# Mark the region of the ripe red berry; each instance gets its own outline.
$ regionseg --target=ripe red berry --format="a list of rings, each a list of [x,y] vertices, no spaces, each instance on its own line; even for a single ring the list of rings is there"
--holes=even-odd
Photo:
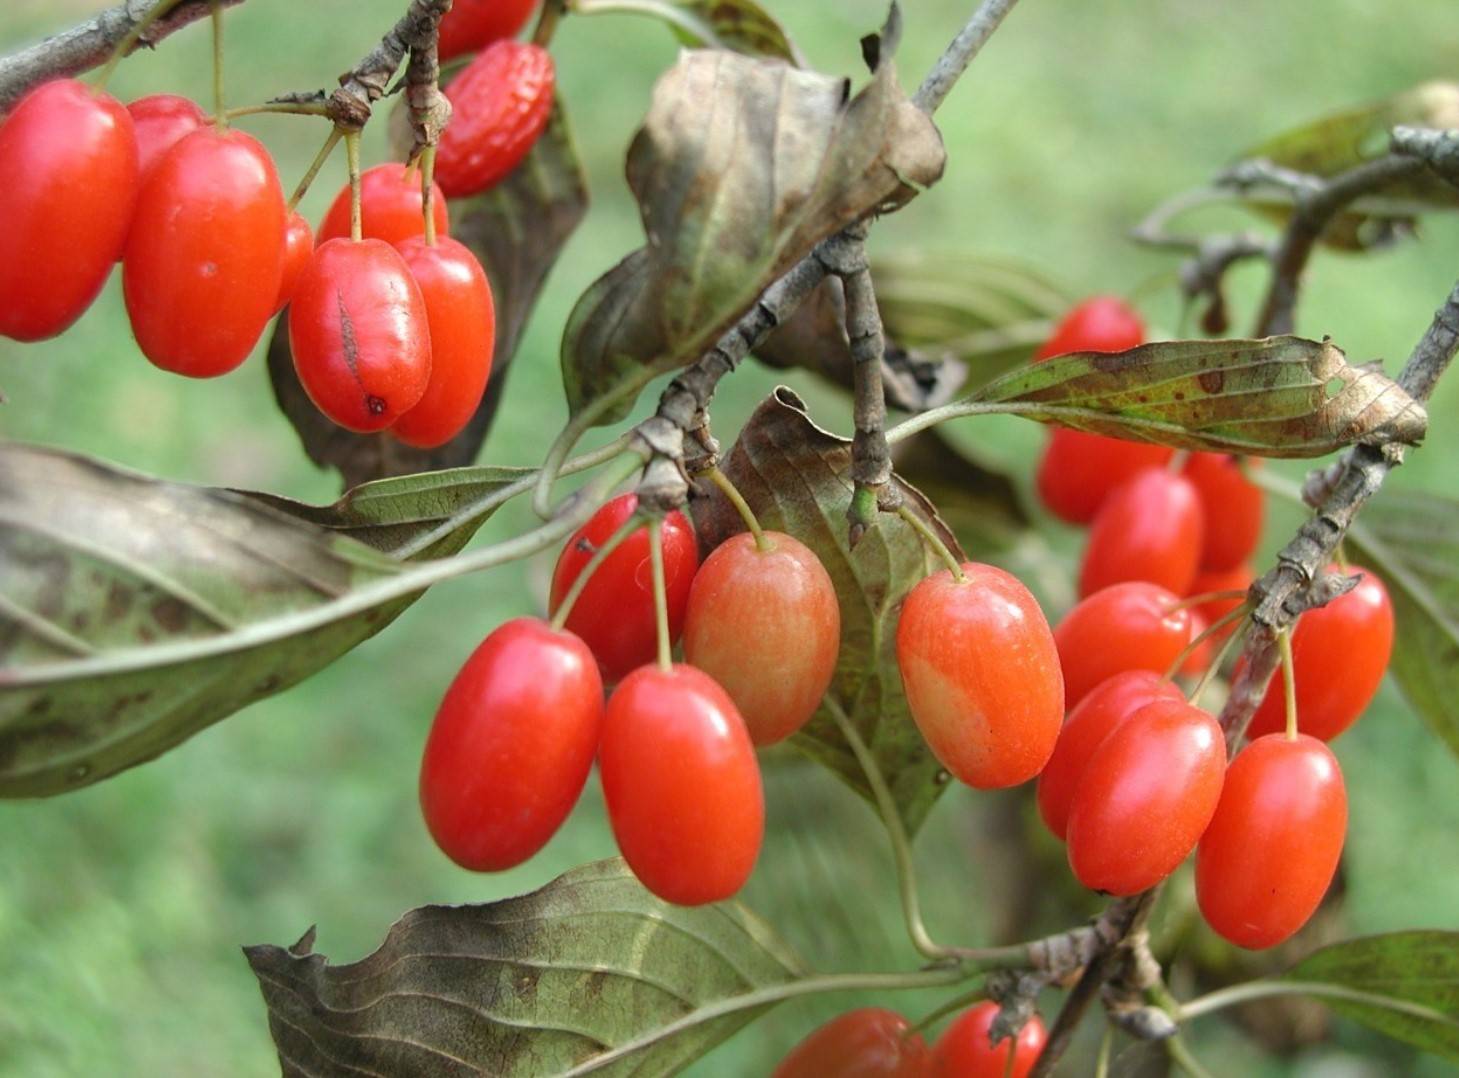
[[[537,0],[456,0],[440,21],[438,33],[438,57],[443,61],[468,52],[476,51],[498,39],[514,37],[524,26],[537,5]]]
[[[984,1001],[967,1010],[948,1027],[933,1047],[930,1075],[939,1078],[1026,1078],[1037,1061],[1047,1039],[1047,1032],[1040,1017],[1034,1014],[1016,1036],[999,1042],[995,1047],[991,1040],[991,1028],[999,1012],[998,1003]]]
[[[1147,670],[1130,670],[1113,676],[1092,689],[1069,714],[1063,725],[1053,754],[1040,775],[1037,788],[1037,801],[1041,816],[1051,832],[1061,840],[1066,836],[1069,808],[1076,788],[1093,753],[1109,734],[1137,711],[1157,699],[1184,700],[1179,688],[1162,676]]]
[[[985,789],[1015,785],[1036,776],[1052,754],[1064,712],[1064,689],[1055,641],[1036,599],[1014,576],[989,565],[964,563],[962,582],[945,569],[921,581],[906,597],[897,627],[897,657],[910,711],[934,755],[959,781]]]
[[[599,661],[606,681],[613,682],[655,658],[657,642],[648,531],[646,525],[627,536],[596,570],[566,620],[566,627],[585,640]],[[572,585],[602,543],[609,539],[637,509],[637,496],[629,492],[608,501],[567,541],[553,572],[549,609],[555,613]],[[691,585],[698,565],[697,541],[691,523],[677,510],[663,518],[662,539],[670,637],[676,641],[682,632]]]
[[[1157,584],[1183,596],[1194,579],[1198,565],[1204,528],[1203,511],[1195,488],[1186,478],[1157,467],[1141,472],[1111,494],[1102,505],[1090,531],[1081,567],[1080,594],[1083,598],[1114,584],[1138,579]]]
[[[1231,571],[1253,554],[1260,540],[1264,516],[1264,498],[1261,489],[1247,478],[1239,461],[1231,455],[1199,452],[1190,454],[1182,473],[1194,486],[1204,511],[1205,528],[1200,560],[1201,571]],[[1255,467],[1260,463],[1256,458],[1248,458],[1244,467]]]
[[[840,613],[833,582],[814,552],[784,532],[765,531],[768,549],[761,551],[750,533],[736,534],[714,550],[695,574],[689,596],[684,631],[684,659],[716,680],[733,699],[756,745],[770,745],[795,733],[816,711],[834,673],[840,640]]]
[[[1085,524],[1091,522],[1110,493],[1145,469],[1166,467],[1174,452],[1166,447],[1123,440],[1066,428],[1055,428],[1051,432],[1036,474],[1036,484],[1041,500],[1054,515],[1070,524]]]
[[[71,326],[97,296],[121,251],[130,225],[139,185],[138,150],[131,117],[118,101],[73,79],[48,82],[26,94],[0,126],[0,315],[0,334],[19,341],[36,341],[56,336]]]
[[[502,39],[487,46],[443,91],[453,105],[453,114],[439,141],[434,177],[450,197],[465,197],[490,189],[511,173],[530,151],[547,124],[551,112],[556,74],[550,54],[539,46]]]
[[[1160,699],[1146,705],[1109,734],[1091,756],[1070,803],[1067,831],[1069,861],[1076,877],[1088,888],[1119,896],[1131,895],[1152,887],[1171,873],[1192,852],[1216,810],[1225,772],[1225,743],[1220,728],[1209,714],[1180,700]]]
[[[161,157],[181,139],[209,123],[209,118],[200,106],[189,98],[170,94],[156,94],[142,97],[130,103],[126,108],[132,118],[138,147],[140,175],[144,180]]]
[[[1394,614],[1387,590],[1377,575],[1354,566],[1349,571],[1364,573],[1357,587],[1323,607],[1302,615],[1291,639],[1299,731],[1328,742],[1345,731],[1362,714],[1378,690],[1391,657],[1394,633]],[[1267,692],[1248,729],[1248,736],[1253,738],[1285,729],[1285,694],[1280,670],[1271,680]],[[1329,571],[1341,571],[1338,566],[1330,566]]]
[[[297,284],[289,319],[290,345],[300,382],[317,407],[337,424],[358,433],[388,428],[422,399],[431,373],[431,355],[427,315],[421,292],[400,255],[384,241],[335,239],[319,245]]]
[[[286,214],[283,195],[271,157],[261,143],[243,132],[207,126],[184,137],[156,163],[141,190],[123,258],[123,285],[132,328],[141,350],[155,366],[191,377],[213,377],[232,371],[248,357],[274,313],[282,279]]]
[[[1238,754],[1229,769],[1216,813],[1199,844],[1196,867],[1196,892],[1201,911],[1212,928],[1238,946],[1259,950],[1280,943],[1302,927],[1318,907],[1336,872],[1344,842],[1347,819],[1347,794],[1338,762],[1323,742],[1304,734],[1290,741],[1282,733],[1257,738]]]
[[[763,837],[764,809],[760,772],[751,741],[732,700],[712,678],[691,666],[679,664],[668,670],[643,665],[625,678],[609,698],[599,754],[601,780],[611,826],[625,860],[642,883],[661,899],[682,905],[696,905],[727,899],[738,891],[753,870]]]
[[[427,740],[420,778],[420,799],[427,827],[444,853],[466,869],[497,872],[525,861],[545,845],[568,815],[585,785],[598,745],[603,715],[603,690],[597,667],[587,647],[571,633],[556,631],[537,619],[521,618],[508,622],[487,636],[464,665],[445,694]]]
[[[392,245],[425,232],[421,176],[420,171],[399,162],[386,162],[367,169],[360,176],[362,238],[382,240]],[[351,237],[351,187],[347,183],[336,197],[320,224],[317,241],[321,246],[330,239]],[[449,210],[439,185],[433,187],[433,214],[438,235],[446,235],[449,224]]]
[[[1121,299],[1113,296],[1096,296],[1076,304],[1056,327],[1054,333],[1036,354],[1035,361],[1075,352],[1121,352],[1137,347],[1144,342],[1146,329],[1138,313]]]
[[[423,236],[404,240],[395,245],[421,290],[428,318],[431,350],[431,371],[429,384],[419,403],[396,422],[391,432],[404,443],[421,448],[431,448],[449,441],[467,425],[479,405],[490,374],[495,340],[495,316],[491,290],[481,265],[473,253],[454,239],[442,236],[429,246]]]
[[[929,1055],[921,1034],[909,1032],[909,1022],[898,1013],[885,1009],[868,1007],[847,1012],[818,1028],[798,1044],[773,1071],[771,1078],[923,1078],[929,1065]]]
[[[1247,592],[1255,578],[1249,563],[1244,562],[1231,569],[1218,571],[1203,570],[1198,572],[1189,589],[1189,595],[1193,596],[1221,592]],[[1212,625],[1241,605],[1244,600],[1244,595],[1229,598],[1208,600],[1195,607],[1195,611],[1205,618],[1208,624]],[[1239,623],[1233,623],[1215,633],[1211,638],[1213,645],[1218,645],[1230,635]]]
[[[296,211],[291,211],[286,219],[282,271],[279,290],[275,303],[275,311],[281,310],[291,301],[300,279],[313,254],[314,242],[312,230],[306,219]]]
[[[1064,678],[1066,702],[1072,709],[1096,685],[1125,670],[1146,670],[1162,674],[1191,640],[1191,612],[1172,609],[1180,600],[1165,588],[1142,581],[1114,585],[1086,598],[1069,611],[1054,631]]]

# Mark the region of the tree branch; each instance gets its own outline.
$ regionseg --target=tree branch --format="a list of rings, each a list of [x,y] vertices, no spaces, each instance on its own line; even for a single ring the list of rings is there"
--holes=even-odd
[[[955,84],[1018,0],[984,0],[962,30],[944,52],[912,97],[914,104],[930,115],[942,104]]]

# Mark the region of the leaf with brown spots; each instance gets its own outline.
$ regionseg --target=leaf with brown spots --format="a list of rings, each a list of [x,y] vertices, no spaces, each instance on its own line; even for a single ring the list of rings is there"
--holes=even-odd
[[[620,0],[574,0],[573,14],[588,15],[599,13],[631,13],[652,16],[666,24],[680,41],[691,47],[731,50],[749,55],[780,59],[798,67],[805,67],[804,58],[779,22],[753,0],[636,0],[630,5],[623,5]]]
[[[1162,341],[1119,353],[1072,353],[1010,372],[967,398],[968,411],[1008,412],[1091,432],[1189,449],[1296,458],[1321,456],[1354,443],[1415,445],[1427,430],[1425,409],[1374,366],[1353,367],[1336,345],[1287,336],[1255,340]]]
[[[405,914],[389,931],[380,949],[354,964],[338,966],[312,951],[312,931],[290,949],[265,944],[244,949],[259,982],[284,1075],[359,1073],[511,1078],[585,1071],[606,1075],[674,1074],[769,1008],[769,1003],[717,1015],[702,1013],[714,1004],[806,976],[798,958],[759,919],[735,902],[690,908],[671,905],[651,896],[619,859],[577,867],[532,894],[483,905],[422,907]]]

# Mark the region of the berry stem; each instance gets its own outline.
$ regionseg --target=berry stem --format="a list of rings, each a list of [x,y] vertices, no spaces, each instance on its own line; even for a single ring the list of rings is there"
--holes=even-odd
[[[1180,1035],[1176,1034],[1166,1040],[1166,1050],[1170,1059],[1180,1067],[1183,1072],[1191,1078],[1213,1078],[1212,1074],[1196,1059]]]
[[[757,549],[763,553],[772,549],[772,544],[767,540],[756,516],[735,485],[719,468],[710,468],[706,475],[733,505],[754,538]]]
[[[219,0],[210,0],[210,17],[212,32],[212,50],[214,110],[214,120],[217,127],[225,129],[228,125],[228,117],[225,105],[224,76],[223,9]]]
[[[312,183],[342,137],[344,131],[338,127],[334,127],[289,199],[288,208],[291,212],[297,209],[298,204],[303,199]]]
[[[965,584],[966,580],[961,565],[938,535],[905,504],[897,508],[897,515],[917,532],[926,544],[946,565],[956,582]]]
[[[434,211],[433,179],[436,153],[436,146],[427,144],[422,150],[419,157],[422,191],[422,209],[424,216],[424,239],[427,246],[434,248],[437,244],[437,235]]]
[[[1199,699],[1216,676],[1228,657],[1240,641],[1244,639],[1251,625],[1250,620],[1244,620],[1240,626],[1230,635],[1190,693],[1187,699],[1192,706],[1198,706]],[[1224,624],[1224,620],[1217,625]]]
[[[1094,1078],[1108,1078],[1110,1060],[1113,1036],[1113,1026],[1106,1022],[1099,1047],[1094,1074]]]
[[[1294,664],[1291,639],[1292,631],[1288,627],[1278,634],[1277,641],[1280,653],[1284,692],[1286,731],[1286,736],[1289,741],[1296,741],[1298,734],[1298,719]]]
[[[939,1020],[987,998],[986,987],[981,986],[941,1004],[903,1032],[902,1037],[909,1037],[915,1034],[923,1033]]]
[[[1249,611],[1249,604],[1243,603],[1242,605],[1224,615],[1213,624],[1209,626],[1187,644],[1168,668],[1164,676],[1166,680],[1173,680],[1187,661],[1204,642],[1214,634],[1237,619],[1245,617]],[[1191,603],[1176,604],[1169,608],[1169,613],[1182,609]],[[1220,664],[1213,662],[1211,669]]]
[[[160,18],[167,14],[180,0],[158,0],[132,28],[130,32],[119,42],[98,74],[96,86],[98,92],[105,89],[111,76],[121,60],[135,48],[144,33]]]
[[[633,514],[599,546],[573,582],[551,619],[550,626],[554,631],[562,631],[573,608],[593,575],[610,554],[631,534],[645,523],[645,519],[641,514]]]
[[[669,672],[672,668],[672,657],[662,543],[662,517],[656,517],[649,522],[649,536],[655,611],[657,646],[657,660],[660,671]]]
[[[346,150],[349,181],[351,192],[351,219],[350,224],[352,241],[358,243],[362,241],[362,210],[360,164],[360,135],[358,131],[346,131],[344,135]]]
[[[1167,464],[1167,470],[1172,474],[1179,475],[1183,470],[1190,457],[1190,452],[1186,450],[1178,450],[1172,456]]]
[[[1249,593],[1244,590],[1232,589],[1206,592],[1186,597],[1168,607],[1167,612],[1174,612],[1216,601],[1225,601],[1245,599]]]
[[[566,0],[545,0],[537,23],[532,34],[531,43],[544,49],[548,47],[555,32],[565,8]]]
[[[302,115],[324,117],[329,115],[330,110],[327,101],[269,101],[262,103],[225,109],[222,114],[229,120],[252,115],[273,114]]]

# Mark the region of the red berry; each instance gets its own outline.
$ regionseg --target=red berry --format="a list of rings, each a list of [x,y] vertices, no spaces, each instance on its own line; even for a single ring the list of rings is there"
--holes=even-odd
[[[398,162],[386,162],[365,170],[360,177],[362,238],[382,240],[393,245],[401,241],[424,233],[424,220],[421,172]],[[346,184],[331,205],[320,225],[317,241],[321,246],[330,239],[351,237],[351,187]],[[439,185],[433,187],[433,214],[438,235],[446,235],[449,224],[449,210]]]
[[[140,175],[144,180],[161,157],[181,139],[209,123],[209,117],[198,104],[185,97],[169,94],[157,94],[141,97],[126,107],[132,118],[138,147]]]
[[[1188,458],[1183,474],[1194,485],[1204,511],[1205,528],[1200,563],[1202,571],[1229,571],[1238,567],[1253,554],[1260,540],[1264,516],[1264,499],[1261,489],[1247,478],[1237,458],[1223,454],[1196,452]],[[1255,467],[1260,463],[1256,458],[1247,458],[1246,467]]]
[[[274,313],[282,279],[286,214],[282,190],[271,157],[261,143],[243,132],[207,126],[183,138],[156,163],[141,190],[123,258],[123,285],[132,328],[141,350],[156,367],[192,377],[213,377],[232,371],[248,357]]]
[[[833,582],[814,552],[784,532],[765,531],[768,549],[761,551],[750,533],[736,534],[714,550],[695,574],[689,596],[684,631],[684,659],[714,678],[733,699],[756,745],[770,745],[795,733],[816,711],[834,673],[840,642],[840,613]]]
[[[1176,869],[1195,847],[1217,808],[1225,770],[1225,743],[1219,726],[1209,714],[1181,700],[1160,699],[1146,705],[1109,734],[1092,755],[1070,803],[1067,832],[1068,859],[1077,878],[1089,888],[1119,896],[1133,895],[1155,885]]]
[[[313,254],[314,242],[312,230],[306,219],[296,211],[291,211],[286,221],[283,256],[283,266],[279,290],[276,300],[275,311],[281,310],[291,301],[300,279]]]
[[[1130,582],[1109,587],[1081,601],[1064,618],[1054,631],[1064,678],[1066,702],[1072,709],[1094,687],[1123,670],[1144,670],[1163,673],[1191,640],[1191,612],[1172,609],[1180,599],[1160,586],[1143,582]]]
[[[1219,592],[1247,592],[1255,578],[1249,563],[1244,562],[1231,569],[1219,571],[1202,570],[1198,572],[1189,589],[1189,595],[1193,596]],[[1210,600],[1199,605],[1194,609],[1212,625],[1244,603],[1244,595],[1235,597]],[[1212,645],[1220,645],[1240,623],[1235,621],[1211,636]]]
[[[390,426],[422,399],[431,373],[430,341],[425,303],[407,265],[394,248],[380,240],[333,239],[319,245],[300,278],[290,307],[289,336],[296,369],[305,391],[325,415],[341,426],[356,432],[378,431]]]
[[[712,678],[691,666],[679,664],[668,670],[644,665],[626,677],[609,698],[598,761],[611,826],[624,858],[639,880],[659,898],[681,905],[696,905],[727,899],[738,891],[753,870],[763,837],[764,811],[760,772],[751,741],[732,700]]]
[[[1357,587],[1321,608],[1303,614],[1292,637],[1293,662],[1299,730],[1326,742],[1338,736],[1356,721],[1376,694],[1391,657],[1394,633],[1394,613],[1388,593],[1379,577],[1353,565],[1349,571],[1364,573]],[[1285,693],[1280,670],[1269,683],[1268,690],[1248,729],[1249,738],[1285,730]],[[1343,571],[1334,564],[1329,571]]]
[[[1066,428],[1055,428],[1051,432],[1037,471],[1036,484],[1041,500],[1054,515],[1071,524],[1083,524],[1091,522],[1111,492],[1147,468],[1163,468],[1173,456],[1173,450],[1166,447],[1128,441]]]
[[[1066,836],[1069,809],[1074,793],[1092,754],[1110,733],[1138,710],[1158,699],[1184,700],[1180,690],[1170,681],[1148,670],[1130,670],[1113,676],[1095,687],[1070,712],[1060,732],[1054,753],[1040,775],[1037,790],[1037,800],[1041,816],[1051,832],[1061,840]]]
[[[1288,938],[1305,924],[1320,903],[1336,871],[1345,839],[1347,803],[1344,781],[1337,760],[1323,742],[1304,734],[1291,741],[1280,733],[1257,738],[1238,754],[1229,769],[1216,813],[1201,840],[1196,862],[1196,892],[1201,911],[1212,928],[1235,945],[1255,949],[1270,947]]]
[[[885,1009],[868,1007],[847,1012],[820,1027],[799,1043],[780,1063],[770,1078],[924,1078],[929,1064],[928,1051],[920,1034],[909,1032],[909,1022],[898,1013]]]
[[[464,429],[478,408],[490,374],[495,338],[495,319],[492,295],[485,273],[473,252],[455,240],[442,235],[434,245],[428,245],[423,237],[411,237],[396,245],[422,293],[428,318],[431,350],[431,377],[421,401],[396,422],[391,432],[404,443],[424,449],[442,445]]]
[[[1025,1078],[1033,1068],[1045,1044],[1047,1033],[1040,1016],[1034,1014],[1016,1036],[999,1042],[995,1047],[991,1040],[991,1028],[999,1012],[998,1004],[987,1000],[968,1009],[949,1026],[933,1047],[930,1074],[936,1078]]]
[[[958,779],[979,789],[1013,786],[1037,775],[1053,752],[1064,711],[1064,689],[1055,641],[1036,599],[1014,576],[989,565],[964,563],[961,583],[946,569],[921,581],[906,597],[897,627],[897,657],[910,711],[934,755]]]
[[[498,39],[514,37],[524,26],[537,5],[537,0],[455,0],[439,23],[438,56],[443,61],[465,53],[475,51]]]
[[[1081,567],[1080,594],[1083,598],[1114,584],[1138,579],[1157,584],[1183,596],[1194,579],[1198,565],[1204,528],[1203,512],[1194,486],[1186,478],[1157,467],[1141,472],[1111,494],[1101,506],[1090,532]]]
[[[566,620],[566,627],[588,643],[601,665],[605,679],[612,683],[656,656],[657,639],[648,530],[646,526],[634,531],[605,559],[585,587]],[[637,496],[629,492],[608,501],[567,541],[553,572],[549,608],[554,614],[572,585],[602,543],[609,539],[637,509]],[[662,535],[667,603],[671,638],[676,641],[682,631],[692,582],[698,565],[697,541],[691,523],[677,510],[664,517]]]
[[[1035,361],[1075,352],[1122,352],[1139,346],[1144,342],[1146,329],[1138,313],[1121,299],[1113,296],[1095,296],[1076,305],[1057,326],[1053,334],[1036,354]]]
[[[439,141],[434,173],[441,187],[450,197],[465,197],[487,190],[509,175],[530,151],[547,124],[552,109],[555,75],[552,56],[539,46],[500,39],[486,47],[443,91],[455,110]]]
[[[71,326],[98,295],[121,251],[131,222],[139,184],[138,150],[131,117],[118,101],[73,79],[48,82],[26,94],[0,126],[0,308],[0,334],[19,341],[36,341],[56,336]]]
[[[480,871],[501,871],[527,860],[546,844],[568,815],[585,785],[598,745],[603,715],[602,683],[588,647],[570,633],[556,631],[537,619],[522,618],[507,622],[484,639],[454,679],[441,704],[427,740],[420,778],[420,799],[427,827],[444,853],[465,868]]]

